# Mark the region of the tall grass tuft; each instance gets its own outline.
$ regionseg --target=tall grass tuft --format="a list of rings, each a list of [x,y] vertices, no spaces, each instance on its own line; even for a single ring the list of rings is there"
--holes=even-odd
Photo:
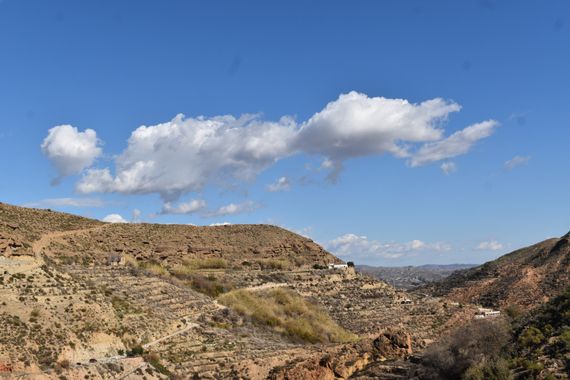
[[[219,302],[231,308],[241,315],[252,318],[252,322],[267,326],[278,332],[288,336],[293,339],[311,343],[339,343],[355,341],[356,336],[344,329],[334,322],[326,312],[316,305],[309,302],[293,291],[284,289],[272,289],[265,291],[248,291],[241,288],[222,295],[218,298]]]

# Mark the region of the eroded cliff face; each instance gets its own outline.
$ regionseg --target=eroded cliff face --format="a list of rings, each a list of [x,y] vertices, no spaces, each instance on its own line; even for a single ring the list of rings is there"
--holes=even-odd
[[[401,330],[388,330],[372,338],[362,339],[357,343],[333,349],[319,355],[315,355],[309,359],[299,360],[274,369],[268,377],[273,380],[340,379],[347,379],[360,371],[366,370],[373,363],[399,360],[404,360],[412,354],[412,340],[411,335]]]

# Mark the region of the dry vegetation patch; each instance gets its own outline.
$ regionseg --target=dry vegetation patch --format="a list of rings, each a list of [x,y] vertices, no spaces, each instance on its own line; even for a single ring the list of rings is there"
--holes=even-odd
[[[268,326],[281,333],[295,339],[311,343],[335,343],[348,342],[354,340],[355,336],[345,330],[334,322],[327,313],[315,305],[309,302],[293,291],[282,289],[274,289],[254,292],[241,289],[221,295],[218,300],[223,304],[231,308],[241,315],[249,317],[256,323]]]

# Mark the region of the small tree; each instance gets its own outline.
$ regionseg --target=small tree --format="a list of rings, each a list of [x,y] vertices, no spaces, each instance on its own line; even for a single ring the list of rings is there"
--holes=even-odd
[[[536,346],[543,342],[545,338],[543,333],[537,328],[533,326],[530,326],[523,332],[519,338],[519,343],[524,347],[529,347]]]

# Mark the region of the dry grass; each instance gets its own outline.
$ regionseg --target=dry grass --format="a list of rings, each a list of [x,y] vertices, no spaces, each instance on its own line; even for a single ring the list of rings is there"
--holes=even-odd
[[[287,270],[291,268],[291,263],[285,260],[279,259],[260,259],[262,260],[257,260],[256,262],[260,267],[263,270]]]
[[[256,323],[268,326],[279,332],[292,338],[311,343],[349,342],[355,340],[355,336],[335,323],[326,312],[308,301],[293,291],[282,289],[276,289],[254,292],[241,289],[221,295],[218,299],[221,303],[231,308],[241,315],[249,317]]]
[[[224,269],[228,267],[228,263],[225,259],[219,258],[192,259],[184,259],[184,264],[176,267],[176,270],[181,271],[186,271],[186,272],[195,270],[206,269]]]
[[[129,265],[134,267],[138,267],[139,266],[139,262],[133,257],[131,255],[125,254],[123,257],[125,264],[125,265]]]
[[[144,270],[149,272],[154,275],[161,276],[168,276],[169,274],[168,270],[160,264],[155,262],[145,262],[139,264],[139,267]]]

